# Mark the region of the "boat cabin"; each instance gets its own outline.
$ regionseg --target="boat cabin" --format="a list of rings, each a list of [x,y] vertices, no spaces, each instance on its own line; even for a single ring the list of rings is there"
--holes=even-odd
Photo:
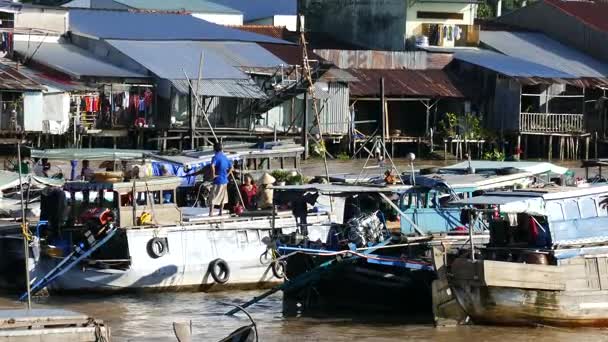
[[[182,216],[176,202],[176,189],[183,181],[178,177],[157,177],[148,179],[139,179],[135,181],[114,183],[106,182],[67,182],[64,188],[70,212],[69,216],[77,223],[80,223],[89,216],[85,215],[96,209],[108,209],[115,213],[115,218],[121,228],[136,227],[147,223],[160,224],[177,224],[181,222]],[[148,214],[143,216],[144,212]]]
[[[462,206],[473,206],[477,212],[484,213],[490,229],[490,244],[483,249],[484,259],[534,263],[527,259],[530,255],[550,255],[550,258],[542,257],[540,262],[554,262],[563,257],[569,257],[583,250],[575,247],[604,246],[608,240],[608,213],[606,207],[608,200],[608,185],[582,188],[568,187],[554,187],[535,190],[489,193],[484,195],[455,202]]]
[[[416,176],[414,186],[403,194],[400,203],[400,207],[404,213],[409,216],[411,220],[401,220],[401,230],[403,234],[410,234],[415,233],[411,223],[413,222],[427,233],[447,233],[466,229],[465,224],[469,218],[461,217],[461,210],[447,204],[451,201],[467,199],[479,195],[488,190],[510,190],[532,186],[537,182],[536,175],[532,173],[518,170],[514,170],[508,174],[498,174],[494,171],[485,171],[473,174],[460,174],[450,170],[440,170],[440,173]],[[484,230],[479,226],[475,229]]]

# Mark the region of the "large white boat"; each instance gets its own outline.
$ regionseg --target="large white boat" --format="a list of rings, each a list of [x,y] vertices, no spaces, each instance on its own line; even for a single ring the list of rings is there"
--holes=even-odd
[[[40,248],[34,248],[31,265],[33,291],[45,288],[57,292],[80,290],[97,291],[123,291],[139,289],[172,289],[215,290],[233,287],[244,288],[263,287],[279,281],[282,274],[277,262],[272,260],[272,255],[263,255],[273,233],[291,234],[296,238],[296,222],[290,210],[282,212],[260,211],[247,212],[240,216],[209,216],[206,208],[179,208],[176,203],[176,189],[183,181],[177,177],[158,177],[128,182],[70,182],[46,197],[46,203],[42,203],[42,217],[50,223],[37,229],[40,240]],[[308,215],[310,240],[325,239],[329,228],[330,216],[328,212],[319,211]],[[60,204],[66,198],[65,216],[51,214],[64,211]]]

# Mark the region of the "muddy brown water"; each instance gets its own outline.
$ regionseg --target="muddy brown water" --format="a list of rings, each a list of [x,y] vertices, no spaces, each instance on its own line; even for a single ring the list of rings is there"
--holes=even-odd
[[[431,325],[385,322],[380,318],[369,319],[364,316],[354,314],[352,318],[344,319],[329,318],[325,319],[300,317],[284,318],[281,314],[281,295],[277,294],[248,309],[257,322],[261,341],[439,341],[454,342],[495,341],[499,342],[514,341],[554,342],[559,341],[608,341],[608,329],[569,329],[546,327],[514,327],[466,326],[436,328]],[[192,320],[195,341],[217,341],[239,326],[248,324],[248,320],[242,314],[232,317],[222,315],[231,308],[226,306],[221,302],[241,303],[261,293],[260,291],[246,291],[244,292],[212,293],[154,293],[105,296],[86,295],[76,296],[48,297],[35,300],[34,306],[58,306],[86,313],[99,319],[103,319],[112,329],[113,341],[176,341],[172,332],[172,322]],[[22,304],[5,299],[0,301],[0,307],[24,306]]]
[[[608,341],[608,329],[570,329],[546,327],[519,327],[465,326],[437,328],[429,324],[410,324],[389,320],[385,317],[369,317],[360,313],[350,313],[347,318],[282,317],[281,293],[277,293],[249,309],[257,322],[260,334],[260,341],[441,341],[452,342],[495,341],[499,342],[514,341],[578,341]],[[248,324],[248,319],[242,314],[232,317],[222,315],[232,308],[221,303],[242,303],[262,293],[262,290],[220,293],[154,293],[111,295],[99,295],[84,293],[80,295],[41,297],[34,300],[33,307],[61,307],[85,313],[93,317],[104,320],[112,329],[113,341],[175,341],[172,330],[172,322],[192,321],[196,341],[217,341],[242,325]],[[365,161],[330,161],[330,173],[358,173]],[[323,163],[317,160],[304,162],[301,169],[308,176],[325,174]],[[24,303],[16,302],[17,294],[0,294],[0,308],[24,307]],[[417,167],[446,165],[443,161],[417,162]],[[403,172],[409,166],[405,160],[396,160],[397,166]],[[576,162],[563,165],[576,170],[578,175],[582,175]],[[368,169],[368,174],[380,174],[382,169]]]

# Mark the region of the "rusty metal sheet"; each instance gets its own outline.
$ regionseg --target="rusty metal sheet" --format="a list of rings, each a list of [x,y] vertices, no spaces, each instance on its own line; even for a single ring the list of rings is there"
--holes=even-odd
[[[318,49],[314,53],[333,63],[340,68],[347,69],[353,68],[358,69],[415,69],[419,70],[424,69],[440,69],[446,66],[452,59],[452,55],[448,53],[429,53],[425,51],[385,51],[363,50],[346,50]]]
[[[21,91],[34,90],[42,90],[45,88],[43,86],[20,72],[6,63],[0,61],[0,90],[17,90]]]
[[[465,84],[457,84],[444,70],[417,70],[397,69],[393,70],[373,69],[351,69],[347,71],[360,81],[349,83],[350,89],[350,93],[352,97],[380,97],[380,79],[384,77],[385,91],[386,97],[419,97],[442,98],[465,98],[468,92]]]

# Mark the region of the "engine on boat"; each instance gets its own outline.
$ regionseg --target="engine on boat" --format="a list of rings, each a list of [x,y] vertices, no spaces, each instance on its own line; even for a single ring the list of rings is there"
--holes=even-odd
[[[379,218],[376,211],[374,213],[358,216],[348,221],[347,236],[349,241],[359,246],[364,246],[370,243],[377,243],[383,240],[385,233],[384,225]]]

